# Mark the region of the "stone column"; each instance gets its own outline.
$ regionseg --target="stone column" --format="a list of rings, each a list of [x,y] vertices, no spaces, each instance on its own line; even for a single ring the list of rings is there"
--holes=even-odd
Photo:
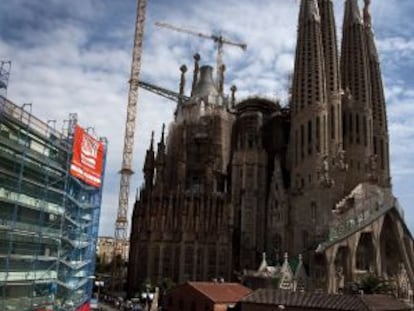
[[[335,246],[325,251],[325,253],[327,265],[327,292],[331,294],[336,293],[336,270],[335,263],[336,249],[337,251],[336,246]]]

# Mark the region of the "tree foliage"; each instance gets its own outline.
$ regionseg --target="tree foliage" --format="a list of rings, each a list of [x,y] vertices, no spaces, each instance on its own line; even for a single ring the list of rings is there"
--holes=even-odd
[[[387,280],[382,277],[378,276],[375,274],[369,274],[362,278],[359,285],[360,289],[364,291],[364,293],[369,294],[390,294],[394,292],[395,290],[395,286],[392,281]]]

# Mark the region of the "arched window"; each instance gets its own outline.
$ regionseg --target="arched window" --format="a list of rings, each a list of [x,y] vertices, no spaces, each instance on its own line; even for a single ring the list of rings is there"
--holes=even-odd
[[[317,206],[315,202],[313,202],[315,201],[311,202],[311,219],[313,223],[315,223],[317,219]]]

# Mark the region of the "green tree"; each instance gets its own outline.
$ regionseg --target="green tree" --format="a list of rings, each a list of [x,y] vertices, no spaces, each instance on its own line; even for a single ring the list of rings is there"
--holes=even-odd
[[[390,281],[386,280],[382,277],[378,276],[375,274],[369,274],[362,278],[359,285],[360,289],[364,291],[364,293],[369,294],[391,294],[391,293],[395,292],[395,288],[394,284]]]

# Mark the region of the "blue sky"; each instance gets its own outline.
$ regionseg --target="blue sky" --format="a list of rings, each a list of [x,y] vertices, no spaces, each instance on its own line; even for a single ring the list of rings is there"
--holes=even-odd
[[[94,127],[98,135],[109,138],[109,149],[101,218],[100,235],[113,235],[118,199],[119,177],[126,110],[128,85],[136,5],[136,0],[2,0],[0,4],[0,59],[13,60],[8,97],[18,104],[33,103],[33,112],[43,120],[56,119],[59,129],[70,112],[77,112],[80,125]],[[215,65],[215,50],[212,42],[153,26],[155,21],[161,21],[207,33],[221,34],[233,40],[247,43],[248,47],[246,52],[234,47],[226,47],[224,59],[227,68],[225,88],[227,92],[232,84],[238,85],[238,99],[254,94],[286,100],[287,79],[293,68],[293,54],[295,48],[298,4],[297,0],[197,0],[148,0],[145,40],[141,78],[172,90],[178,90],[180,64],[187,64],[187,93],[191,82],[192,56],[196,51],[201,54],[203,64]],[[394,192],[405,209],[407,224],[414,230],[414,212],[411,205],[414,200],[414,66],[414,27],[412,20],[414,0],[372,0],[373,23],[382,64],[386,96],[391,145],[391,161]],[[149,142],[152,129],[158,139],[163,122],[168,123],[172,120],[175,104],[140,89],[133,167],[136,173],[132,178],[130,208],[131,212],[136,190],[141,185],[143,157]],[[339,36],[340,37],[344,0],[334,0]]]

